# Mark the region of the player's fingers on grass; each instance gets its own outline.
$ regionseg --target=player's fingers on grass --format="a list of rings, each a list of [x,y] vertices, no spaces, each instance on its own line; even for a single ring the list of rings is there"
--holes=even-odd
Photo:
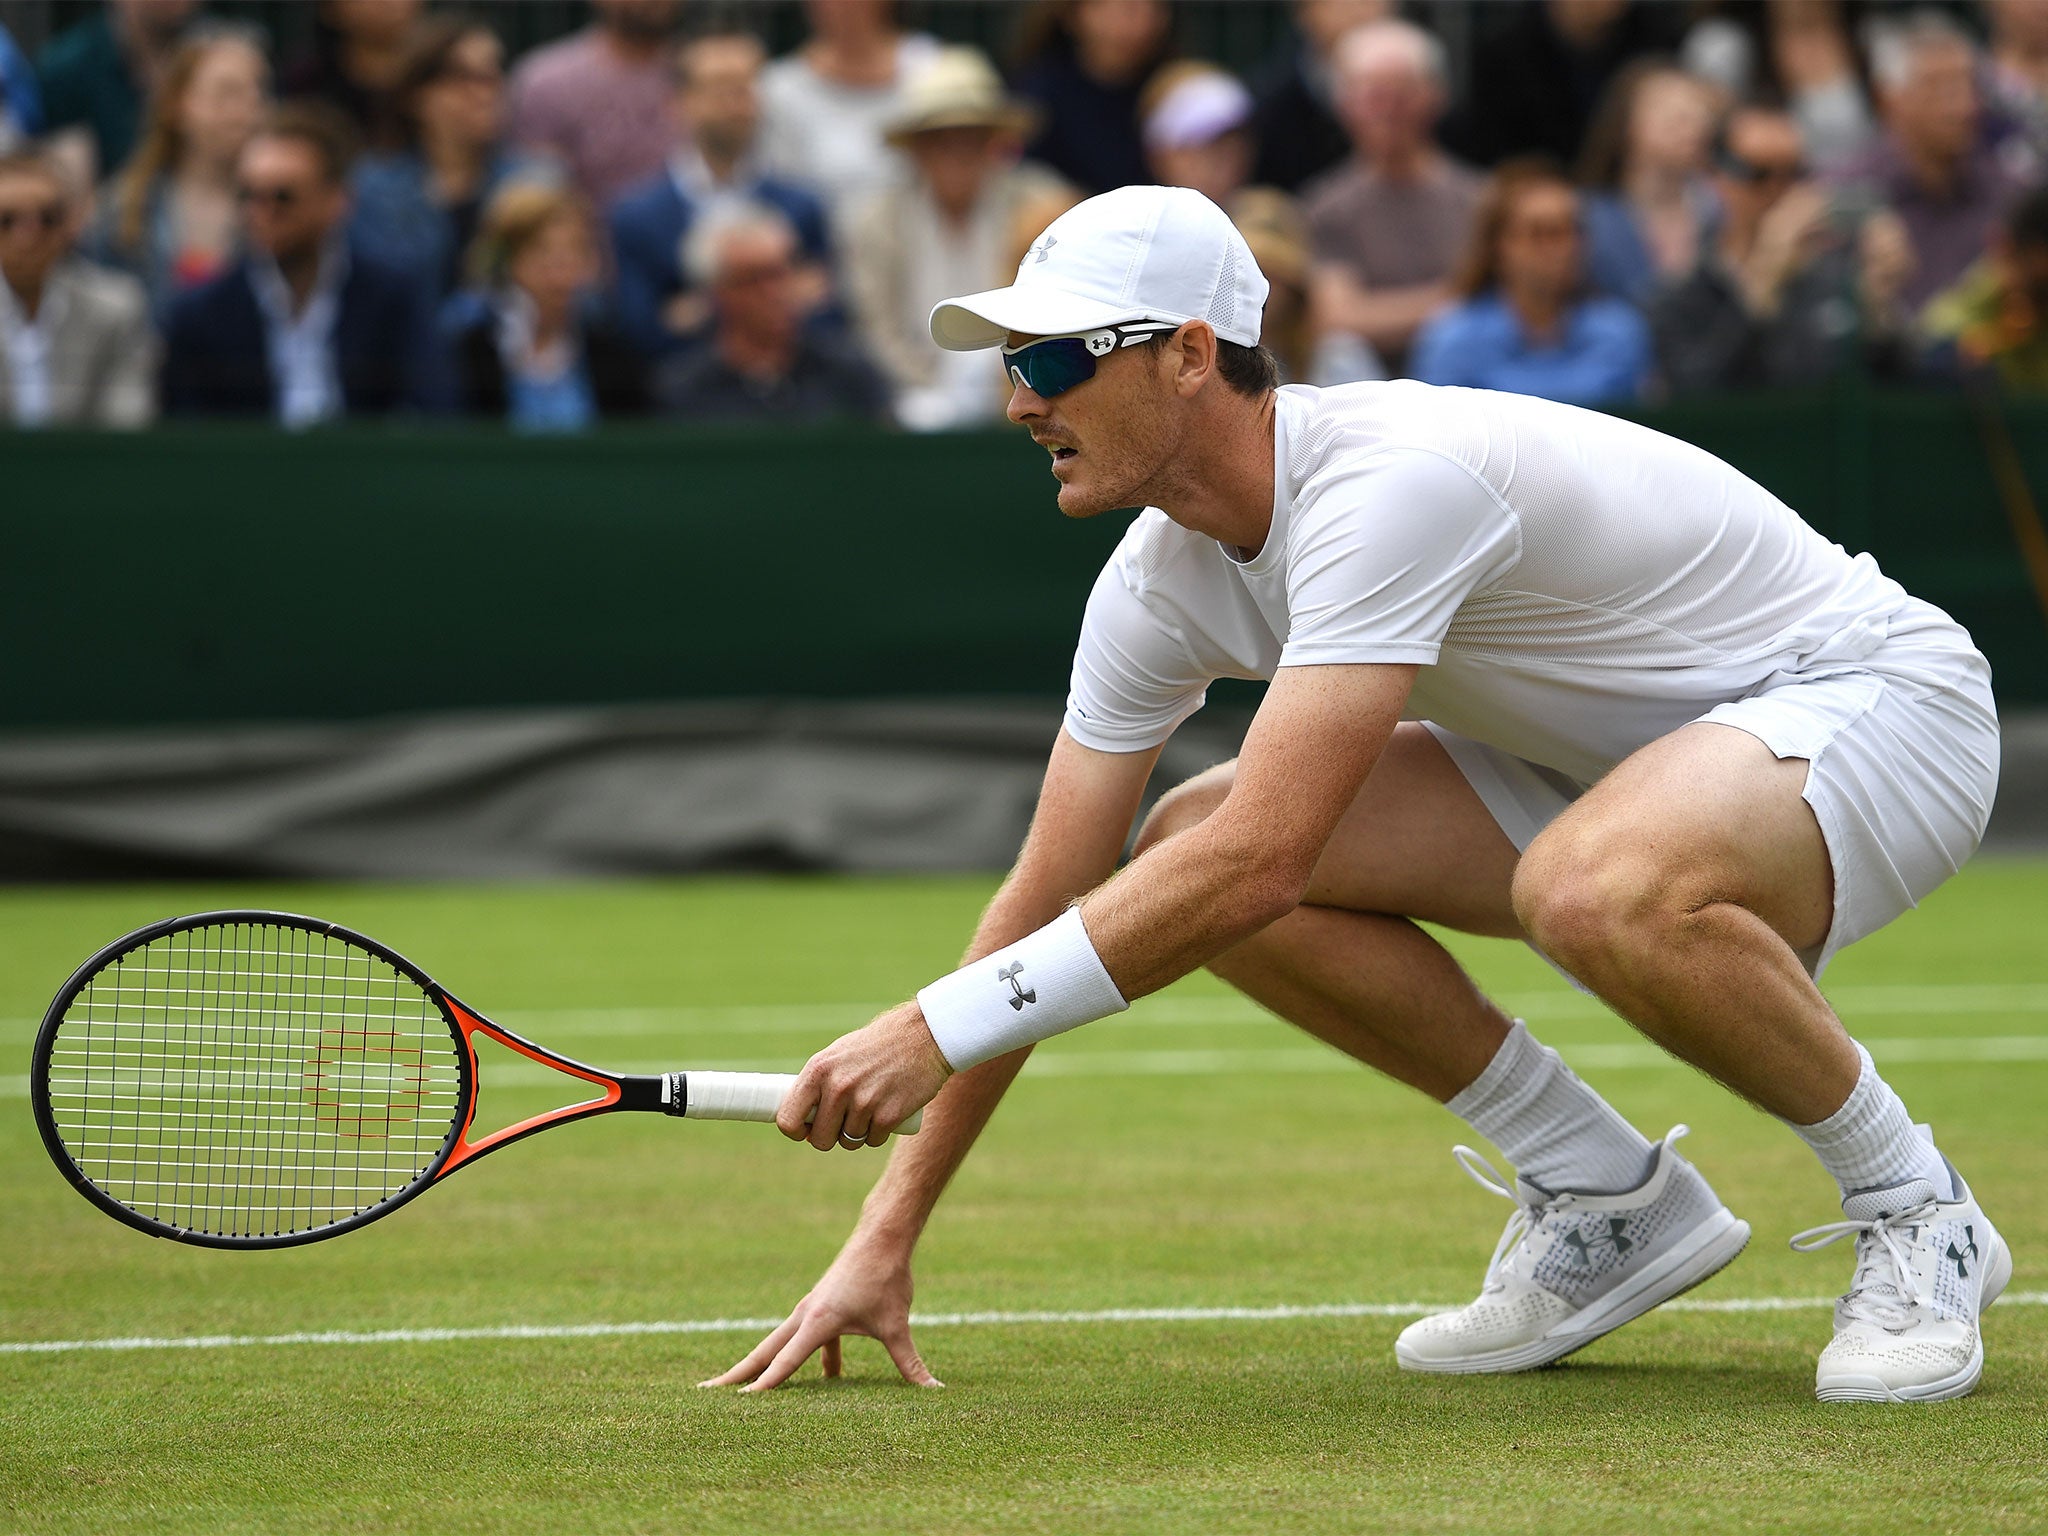
[[[755,1377],[800,1328],[806,1309],[800,1304],[796,1311],[749,1352],[740,1362],[721,1374],[699,1383],[700,1388],[731,1385],[748,1381]]]
[[[922,1360],[915,1346],[906,1320],[897,1320],[875,1335],[886,1349],[905,1380],[918,1387],[943,1387],[943,1383],[936,1378]]]
[[[771,1390],[782,1384],[830,1340],[836,1340],[839,1332],[838,1324],[817,1314],[806,1316],[796,1332],[752,1382],[740,1389],[744,1392],[755,1393]]]
[[[825,1341],[822,1349],[821,1362],[824,1375],[829,1378],[838,1378],[842,1373],[843,1362],[841,1337],[835,1336]]]

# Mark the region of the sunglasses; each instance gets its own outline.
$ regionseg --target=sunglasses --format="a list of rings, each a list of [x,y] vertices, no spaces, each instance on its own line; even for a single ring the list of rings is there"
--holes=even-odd
[[[52,203],[32,209],[0,209],[0,234],[12,233],[17,226],[29,229],[39,228],[44,233],[53,233],[63,224],[64,214],[62,206]]]
[[[287,186],[262,187],[251,185],[243,185],[237,188],[237,199],[243,206],[258,205],[281,211],[291,208],[299,201],[301,194],[298,188]]]
[[[1099,359],[1112,352],[1178,329],[1179,322],[1138,321],[1067,335],[1044,338],[1016,348],[1004,346],[1001,350],[1011,380],[1045,399],[1052,398],[1095,376]]]
[[[1721,169],[1733,179],[1752,185],[1770,182],[1790,182],[1804,179],[1809,173],[1809,167],[1802,161],[1760,163],[1729,154],[1721,157]]]

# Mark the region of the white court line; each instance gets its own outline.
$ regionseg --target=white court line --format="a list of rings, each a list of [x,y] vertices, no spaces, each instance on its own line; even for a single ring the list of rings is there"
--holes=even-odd
[[[474,1328],[309,1331],[269,1335],[223,1335],[0,1342],[0,1354],[42,1354],[332,1345],[371,1345],[481,1341],[518,1341],[767,1331],[784,1320],[765,1317],[560,1325],[514,1325]],[[1151,1322],[1184,1323],[1416,1317],[1447,1309],[1457,1303],[1404,1302],[1255,1307],[1171,1308],[1125,1308],[1094,1311],[984,1311],[911,1315],[914,1328],[1050,1325],[1061,1326]],[[1762,1297],[1724,1299],[1676,1300],[1663,1304],[1662,1312],[1745,1313],[1815,1310],[1834,1306],[1833,1297]],[[2048,1292],[2006,1293],[1996,1306],[2048,1306]]]
[[[1356,1062],[1328,1048],[1302,1048],[1130,1051],[1058,1048],[1033,1054],[1022,1075],[1034,1078],[1117,1078],[1339,1074],[1362,1070]],[[1971,1037],[1874,1037],[1858,1036],[1879,1063],[1941,1065],[2048,1062],[2048,1034]],[[1565,1044],[1558,1049],[1575,1066],[1587,1069],[1678,1069],[1685,1064],[1648,1042]],[[609,1069],[628,1074],[655,1074],[673,1070],[790,1072],[802,1064],[798,1054],[775,1058],[691,1059],[680,1069],[674,1059],[605,1064]],[[485,1088],[510,1089],[561,1085],[562,1075],[547,1067],[499,1062],[484,1069]],[[26,1076],[0,1076],[0,1099],[28,1098],[32,1081]]]
[[[545,1036],[813,1033],[866,1022],[893,1001],[722,1006],[657,1005],[596,1008],[512,1010],[491,1015],[508,1027]],[[1963,984],[1938,986],[1903,984],[1834,987],[1826,995],[1849,1020],[1871,1015],[2048,1013],[2048,984]],[[1264,1023],[1272,1016],[1240,997],[1164,997],[1142,999],[1115,1021],[1118,1028]],[[1611,1016],[1595,998],[1561,987],[1501,995],[1496,999],[1507,1012],[1529,1019],[1593,1019]],[[0,1018],[0,1042],[27,1044],[32,1041],[39,1019]]]

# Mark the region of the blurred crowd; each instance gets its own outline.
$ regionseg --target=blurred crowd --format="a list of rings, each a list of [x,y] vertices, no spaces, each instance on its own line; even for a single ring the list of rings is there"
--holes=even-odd
[[[1017,47],[1006,61],[905,28],[893,0],[809,0],[800,46],[773,58],[740,5],[591,0],[585,29],[511,60],[488,15],[405,0],[319,0],[314,46],[296,58],[195,0],[112,0],[28,57],[0,25],[0,416],[16,427],[146,424],[159,416],[264,418],[289,426],[412,412],[494,419],[528,431],[574,431],[608,419],[889,422],[922,432],[998,421],[1009,393],[995,358],[937,350],[924,321],[938,299],[1005,283],[1043,225],[1086,195],[1134,181],[1192,186],[1230,211],[1272,284],[1264,335],[1287,380],[1320,384],[1403,376],[1599,404],[1821,381],[1846,369],[1896,381],[1988,375],[2015,389],[2048,390],[2048,0],[1917,6],[1864,0],[1526,0],[1480,8],[1457,64],[1430,22],[1442,7],[1377,0],[1297,0],[1274,56],[1246,75],[1178,52],[1169,0],[1053,0],[1016,7]]]

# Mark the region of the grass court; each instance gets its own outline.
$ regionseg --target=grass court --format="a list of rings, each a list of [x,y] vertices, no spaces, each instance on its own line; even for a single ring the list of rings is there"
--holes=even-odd
[[[1648,1045],[1517,945],[1454,940],[1473,971],[1651,1136],[1687,1121],[1685,1151],[1756,1231],[1748,1252],[1707,1286],[1547,1371],[1501,1379],[1420,1378],[1396,1370],[1390,1345],[1410,1315],[1471,1298],[1508,1208],[1463,1177],[1448,1152],[1465,1130],[1438,1107],[1349,1065],[1203,975],[1041,1049],[941,1207],[919,1258],[920,1345],[946,1391],[902,1387],[878,1344],[851,1342],[842,1381],[806,1372],[763,1398],[694,1389],[753,1343],[803,1293],[849,1228],[881,1155],[817,1154],[761,1127],[616,1116],[509,1147],[366,1230],[298,1249],[238,1255],[155,1241],[99,1215],[51,1167],[32,1124],[26,1078],[35,1022],[72,966],[130,927],[177,912],[246,904],[317,913],[391,943],[484,1013],[558,1050],[608,1067],[796,1069],[810,1051],[956,963],[990,879],[729,879],[575,887],[277,886],[17,889],[0,898],[0,1530],[29,1533],[186,1532],[1253,1532],[2042,1531],[2048,1519],[2048,863],[1986,860],[1835,966],[1827,985],[1841,1012],[1975,1187],[2016,1254],[2011,1293],[1987,1315],[1985,1380],[1973,1398],[1922,1408],[1816,1404],[1811,1369],[1850,1263],[1848,1243],[1800,1257],[1785,1238],[1839,1216],[1828,1181],[1792,1135]],[[548,1073],[487,1045],[480,1127],[548,1107]],[[442,1331],[458,1337],[23,1350],[38,1343]]]

